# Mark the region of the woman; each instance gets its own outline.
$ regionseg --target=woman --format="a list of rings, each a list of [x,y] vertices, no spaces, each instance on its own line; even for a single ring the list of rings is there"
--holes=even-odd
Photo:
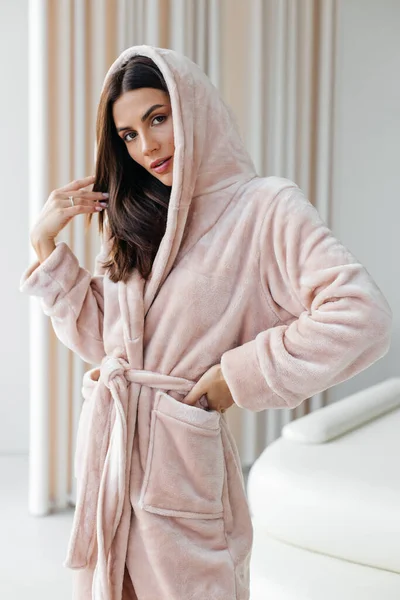
[[[364,268],[333,235],[294,182],[276,177],[260,178],[242,144],[231,113],[203,72],[190,60],[170,50],[141,46],[128,49],[114,62],[105,79],[98,113],[96,175],[52,192],[30,236],[39,258],[22,276],[21,291],[39,296],[59,339],[87,362],[101,365],[85,373],[83,391],[85,400],[80,420],[75,461],[78,497],[66,566],[76,569],[75,599],[202,600],[247,600],[249,596],[249,565],[252,543],[252,527],[237,450],[223,411],[233,403],[253,411],[297,406],[305,399],[362,371],[385,354],[390,344],[391,310],[379,289]],[[65,242],[54,244],[55,236],[76,215],[98,210],[104,244],[93,276],[81,266]],[[99,204],[102,191],[109,194],[106,220]]]

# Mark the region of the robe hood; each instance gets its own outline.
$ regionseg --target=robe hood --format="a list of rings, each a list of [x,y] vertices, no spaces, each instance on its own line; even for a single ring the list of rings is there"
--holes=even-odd
[[[219,219],[239,187],[256,176],[254,165],[242,142],[234,114],[221,97],[219,92],[204,72],[187,57],[172,50],[140,45],[126,49],[111,66],[104,80],[103,89],[109,79],[135,55],[149,56],[160,70],[165,80],[171,100],[175,148],[172,185],[166,231],[154,263],[150,281],[146,286],[145,304],[149,305],[171,269],[179,251],[192,245]]]

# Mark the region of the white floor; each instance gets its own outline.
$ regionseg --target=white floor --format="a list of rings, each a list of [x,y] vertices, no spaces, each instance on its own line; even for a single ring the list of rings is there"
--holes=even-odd
[[[56,514],[45,517],[33,517],[28,514],[28,458],[17,456],[1,457],[0,462],[0,599],[5,600],[71,600],[72,592],[72,571],[64,567],[62,563],[65,559],[73,513],[72,509],[60,514]]]
[[[72,571],[63,566],[66,554],[74,509],[44,517],[32,517],[28,511],[28,458],[17,456],[0,456],[0,600],[71,600],[72,592]]]

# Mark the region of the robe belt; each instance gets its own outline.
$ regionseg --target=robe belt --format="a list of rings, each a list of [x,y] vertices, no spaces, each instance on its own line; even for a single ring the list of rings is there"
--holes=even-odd
[[[122,514],[125,500],[126,482],[127,434],[127,421],[124,406],[128,407],[128,386],[133,383],[165,391],[176,391],[186,395],[196,383],[186,379],[139,369],[132,369],[124,358],[106,355],[102,360],[101,365],[85,373],[82,390],[84,397],[88,400],[100,384],[109,389],[115,410],[115,418],[110,435],[104,463],[100,464],[103,438],[102,432],[109,430],[110,422],[100,432],[96,432],[95,423],[92,423],[84,460],[85,470],[80,479],[80,492],[77,498],[72,531],[66,560],[64,566],[75,569],[84,568],[89,564],[94,548],[95,541],[97,541],[97,562],[93,577],[92,592],[92,600],[112,600],[112,592],[109,586],[108,573],[108,557]],[[101,375],[97,381],[90,376],[99,370]],[[93,409],[93,422],[97,414]],[[108,409],[107,414],[112,414]]]
[[[110,383],[117,375],[123,375],[128,383],[135,383],[156,389],[177,391],[187,395],[195,383],[186,379],[162,374],[155,372],[138,369],[131,369],[128,362],[124,359],[110,356],[105,356],[102,361],[100,369],[100,378],[106,387],[110,389]]]

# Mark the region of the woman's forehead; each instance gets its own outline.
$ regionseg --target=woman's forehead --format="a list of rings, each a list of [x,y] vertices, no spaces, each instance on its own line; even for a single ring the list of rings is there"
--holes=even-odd
[[[140,120],[152,106],[158,105],[170,107],[170,102],[168,94],[162,90],[151,88],[139,88],[141,89],[132,90],[125,92],[113,103],[113,116],[117,126],[120,126],[120,121],[127,118],[131,119]]]

